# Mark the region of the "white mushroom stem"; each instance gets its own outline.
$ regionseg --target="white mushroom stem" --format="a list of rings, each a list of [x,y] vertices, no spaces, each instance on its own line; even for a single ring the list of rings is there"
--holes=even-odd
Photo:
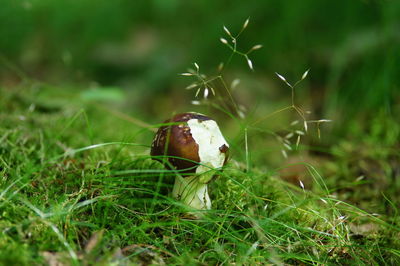
[[[215,173],[215,169],[220,169],[224,164],[226,157],[226,150],[229,146],[222,134],[217,124],[214,120],[209,120],[189,119],[187,122],[192,137],[198,146],[198,155],[200,160],[200,164],[196,169],[196,173],[192,176],[183,178],[179,176],[175,178],[175,184],[173,190],[173,196],[184,203],[191,208],[199,210],[207,210],[211,209],[211,201],[208,192],[207,184],[211,181]]]
[[[173,190],[173,196],[192,208],[200,210],[207,210],[211,209],[211,201],[208,193],[208,189],[207,185],[211,180],[215,173],[214,169],[221,168],[224,164],[226,156],[225,152],[222,152],[220,148],[224,146],[229,147],[220,130],[217,124],[214,120],[209,120],[201,121],[197,119],[191,119],[187,121],[192,136],[199,148],[198,152],[200,160],[200,164],[196,170],[196,175],[184,178],[180,177],[176,178]]]
[[[200,175],[196,175],[184,178],[180,177],[176,177],[175,182],[173,189],[173,197],[181,201],[190,207],[195,209],[202,210],[207,210],[211,209],[211,202],[210,198],[208,194],[208,188],[206,183],[201,182]]]

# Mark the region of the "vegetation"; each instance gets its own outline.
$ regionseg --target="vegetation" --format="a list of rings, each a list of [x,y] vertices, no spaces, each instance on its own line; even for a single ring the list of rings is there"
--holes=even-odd
[[[136,265],[163,264],[196,265],[233,264],[362,264],[397,265],[400,261],[400,163],[399,88],[395,75],[400,71],[396,13],[400,6],[397,2],[361,1],[326,3],[308,0],[300,6],[288,1],[268,1],[255,7],[232,0],[230,12],[220,3],[180,3],[176,1],[95,1],[56,1],[33,0],[24,2],[6,1],[0,11],[0,33],[8,38],[0,38],[0,143],[0,265],[50,264],[85,265]],[[184,111],[199,111],[215,118],[230,145],[231,159],[215,181],[209,185],[213,206],[200,217],[193,217],[184,205],[170,197],[176,172],[167,169],[148,154],[155,131],[171,114]],[[194,27],[189,24],[195,14],[200,16]],[[180,44],[189,38],[193,47]],[[177,20],[176,11],[183,16]]]

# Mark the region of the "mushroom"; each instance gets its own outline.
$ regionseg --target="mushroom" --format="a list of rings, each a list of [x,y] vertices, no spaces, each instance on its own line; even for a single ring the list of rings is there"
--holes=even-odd
[[[216,122],[210,118],[204,115],[190,112],[178,114],[164,122],[169,124],[159,128],[154,138],[151,149],[151,156],[157,156],[157,160],[164,157],[167,167],[172,167],[187,175],[183,176],[177,175],[173,189],[173,197],[183,202],[190,207],[200,210],[211,209],[211,201],[208,192],[208,183],[211,182],[215,175],[215,171],[224,166],[228,158],[229,146],[222,134]]]

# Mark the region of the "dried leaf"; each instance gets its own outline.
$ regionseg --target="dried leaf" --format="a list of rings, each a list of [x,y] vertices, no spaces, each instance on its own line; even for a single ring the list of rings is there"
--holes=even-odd
[[[41,254],[46,262],[47,265],[52,266],[62,266],[69,265],[66,258],[67,256],[61,252],[53,252],[45,251],[41,253]]]
[[[87,243],[85,247],[85,251],[86,253],[90,253],[97,245],[102,239],[104,231],[105,230],[101,230],[92,234],[92,235]]]

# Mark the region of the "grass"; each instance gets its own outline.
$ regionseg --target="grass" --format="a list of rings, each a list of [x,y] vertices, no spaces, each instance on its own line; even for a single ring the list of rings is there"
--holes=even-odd
[[[266,1],[253,6],[233,1],[227,10],[224,2],[183,3],[162,1],[97,1],[96,6],[90,1],[34,1],[4,1],[0,11],[0,43],[0,93],[0,265],[56,265],[163,264],[196,265],[221,264],[309,264],[398,265],[400,261],[400,164],[400,132],[397,76],[399,72],[398,1],[338,1],[333,3],[311,0],[296,4],[291,1]],[[194,220],[182,204],[170,197],[175,174],[149,158],[149,149],[156,127],[174,111],[189,111],[184,103],[188,94],[211,97],[214,102],[202,99],[190,108],[216,118],[231,147],[232,158],[222,173],[210,186],[213,210]],[[175,80],[177,72],[192,59],[198,62],[185,76],[195,79],[190,93],[181,89],[186,85]],[[251,77],[245,75],[240,84],[235,78],[244,64],[251,70]],[[321,121],[304,111],[309,110],[334,121],[319,128]],[[291,82],[297,80],[310,65],[312,77],[303,83]],[[204,77],[200,74],[211,69],[224,59],[214,75]],[[250,15],[253,23],[237,43],[248,22],[242,23]],[[64,85],[54,86],[35,81],[31,77]],[[78,83],[89,81],[97,82],[80,89]],[[222,74],[229,62],[232,69]],[[269,74],[277,71],[280,80]],[[103,88],[93,90],[87,88],[98,85]],[[291,92],[291,99],[280,100]],[[222,43],[216,48],[218,37]]]
[[[221,73],[234,55],[245,60],[249,68],[254,69],[249,53],[262,48],[257,44],[246,53],[237,50],[237,38],[247,26],[248,19],[237,35],[232,35],[229,29],[223,28],[229,40],[220,39],[231,51],[226,64],[221,64],[215,76],[207,77],[201,73],[197,63],[183,75],[197,79],[187,89],[195,89],[196,96],[202,91],[203,99],[195,102],[210,111],[222,113],[221,121],[231,149],[232,158],[221,174],[210,186],[213,209],[194,219],[184,205],[170,197],[176,172],[168,170],[149,156],[150,145],[156,129],[167,114],[159,118],[138,119],[124,112],[127,102],[123,91],[112,87],[94,90],[79,90],[75,88],[61,88],[31,80],[5,59],[6,66],[21,76],[22,83],[10,89],[0,87],[0,231],[0,265],[51,264],[83,265],[100,264],[136,265],[161,264],[196,265],[221,264],[357,264],[397,265],[400,261],[399,174],[399,151],[400,128],[395,118],[396,106],[390,107],[391,115],[384,110],[365,114],[366,124],[356,120],[346,121],[347,138],[331,138],[325,147],[315,143],[321,138],[320,124],[331,120],[315,120],[296,103],[295,90],[308,75],[308,69],[293,86],[282,74],[275,73],[291,90],[291,104],[267,115],[260,115],[256,107],[245,114],[245,109],[235,101],[231,90],[237,80],[228,85]],[[207,100],[210,92],[215,96],[211,101]]]
[[[57,88],[41,84],[25,84],[14,90],[1,89],[0,122],[0,265],[53,264],[59,262],[67,264],[177,264],[191,265],[236,263],[249,265],[260,264],[398,264],[400,260],[400,221],[398,213],[398,146],[399,126],[392,119],[382,114],[368,128],[354,128],[353,134],[364,138],[337,143],[320,154],[319,170],[304,161],[296,162],[273,169],[264,167],[259,162],[265,155],[262,151],[254,152],[254,143],[262,138],[256,133],[249,131],[249,149],[243,150],[243,139],[228,136],[234,155],[222,174],[210,187],[214,207],[200,219],[193,219],[181,204],[168,196],[172,188],[175,173],[167,170],[149,157],[149,148],[154,132],[111,110],[119,110],[113,103],[95,103],[82,98],[79,92]],[[289,169],[293,167],[302,167],[305,189],[296,182],[288,182],[282,179],[282,168]]]

